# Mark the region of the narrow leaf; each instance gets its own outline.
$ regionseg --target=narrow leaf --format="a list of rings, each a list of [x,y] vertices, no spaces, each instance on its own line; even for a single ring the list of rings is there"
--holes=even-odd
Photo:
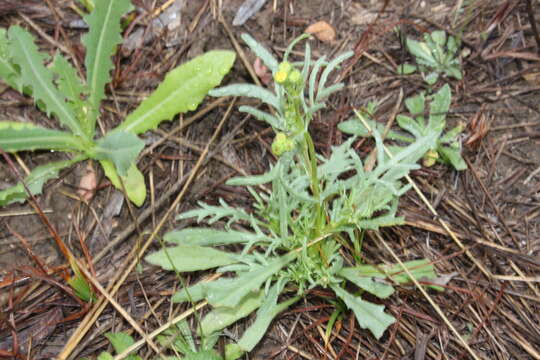
[[[450,107],[451,99],[451,90],[449,85],[445,84],[438,92],[434,94],[433,99],[430,106],[429,123],[429,127],[435,131],[440,133],[444,128],[446,124],[445,119]]]
[[[271,242],[272,239],[262,234],[261,235],[242,231],[235,231],[233,230],[223,231],[210,228],[187,228],[181,230],[168,232],[164,236],[164,240],[170,243],[173,243],[187,245],[210,246],[214,246],[263,241]]]
[[[255,322],[251,324],[249,328],[244,333],[238,342],[241,349],[247,352],[251,351],[259,342],[265,334],[272,320],[281,312],[285,310],[295,302],[299,300],[300,296],[293,297],[283,302],[278,304],[277,301],[279,294],[277,282],[270,290],[266,296],[266,298],[257,312],[257,316]]]
[[[37,167],[24,179],[25,183],[33,195],[41,194],[43,186],[47,181],[58,176],[59,171],[75,163],[84,159],[82,156],[71,160],[55,162],[40,166]],[[25,201],[28,195],[22,183],[16,184],[16,186],[0,191],[0,206],[7,205],[16,202],[21,202]]]
[[[213,248],[193,245],[184,245],[182,244],[175,247],[167,248],[162,249],[147,256],[145,260],[154,265],[157,265],[166,270],[174,270],[180,272],[188,272],[209,269],[232,264],[237,262],[235,255],[230,253],[218,250]]]
[[[234,84],[209,91],[210,96],[218,97],[225,96],[243,96],[250,97],[258,99],[267,104],[278,110],[281,108],[278,97],[270,91],[255,85],[247,84]]]
[[[354,296],[341,288],[340,286],[335,285],[331,285],[337,296],[343,300],[349,309],[353,310],[358,322],[362,328],[369,329],[374,336],[378,339],[380,339],[386,329],[395,322],[395,318],[392,316],[384,312],[384,306],[375,304],[362,300],[358,297]]]
[[[267,67],[273,72],[277,71],[278,63],[275,57],[265,48],[260,44],[252,37],[249,34],[245,33],[241,35],[241,36],[245,43],[249,46],[256,56],[260,58]]]
[[[82,143],[81,139],[67,132],[43,128],[29,123],[24,123],[4,121],[0,121],[0,148],[7,152],[30,151],[41,149],[46,150],[75,151],[84,152],[85,148]]]
[[[97,160],[108,160],[113,162],[117,170],[119,175],[125,177],[129,169],[135,162],[140,152],[144,147],[144,142],[134,134],[120,131],[114,131],[109,133],[98,141],[95,150]]]
[[[105,95],[105,86],[110,80],[110,72],[113,66],[111,57],[116,50],[118,44],[122,41],[121,32],[120,20],[123,15],[132,9],[131,0],[95,0],[95,5],[93,11],[88,15],[84,19],[88,25],[90,30],[81,40],[86,47],[86,53],[85,64],[87,71],[87,82],[90,91],[89,102],[91,106],[88,117],[90,132],[94,133],[95,122],[99,113],[100,104]]]
[[[374,275],[363,272],[361,268],[354,268],[344,268],[340,270],[339,275],[342,276],[364,290],[380,298],[386,298],[393,294],[394,290],[392,286],[382,282],[386,276],[380,274]]]
[[[23,85],[32,88],[33,97],[37,101],[42,101],[46,108],[47,114],[54,113],[62,124],[71,130],[74,134],[82,137],[86,137],[85,133],[77,120],[74,112],[66,102],[64,97],[56,88],[53,83],[53,73],[43,65],[43,61],[47,58],[45,54],[39,53],[37,46],[34,43],[32,35],[22,28],[18,26],[12,26],[9,30],[9,49],[14,61],[21,67],[21,80]]]
[[[164,80],[152,94],[140,104],[138,108],[129,115],[123,123],[119,125],[117,129],[138,134],[157,127],[163,120],[171,120],[176,114],[195,110],[209,91],[219,84],[232,67],[235,59],[235,53],[228,51],[210,51],[176,68],[167,74]]]

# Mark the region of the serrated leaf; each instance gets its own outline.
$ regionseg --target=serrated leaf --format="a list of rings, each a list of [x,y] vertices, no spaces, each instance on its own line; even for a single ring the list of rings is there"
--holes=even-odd
[[[271,260],[265,265],[258,266],[245,273],[241,273],[238,277],[230,279],[221,279],[205,284],[208,302],[214,306],[219,307],[236,307],[243,298],[253,291],[257,291],[264,282],[297,256],[297,253],[289,253],[278,258]]]
[[[369,329],[374,336],[379,340],[388,327],[396,321],[394,317],[384,312],[384,306],[375,304],[362,300],[358,297],[354,296],[341,288],[340,286],[334,285],[330,285],[338,297],[340,297],[345,303],[349,309],[353,310],[358,322],[363,329]]]
[[[82,143],[81,139],[67,132],[43,128],[29,123],[24,123],[5,121],[0,121],[0,148],[7,152],[30,151],[41,149],[46,150],[75,151],[84,152],[85,148]]]
[[[110,72],[113,66],[111,57],[116,50],[118,44],[122,41],[121,32],[120,20],[123,15],[132,9],[131,0],[95,0],[95,5],[93,11],[84,18],[89,27],[89,32],[81,39],[86,48],[86,53],[85,64],[87,71],[87,82],[90,92],[88,101],[91,107],[88,113],[88,123],[89,131],[93,134],[95,126],[95,122],[98,116],[101,102],[105,95],[105,86],[110,80]]]
[[[94,149],[95,153],[95,158],[99,160],[108,160],[113,162],[120,176],[126,177],[129,169],[135,162],[140,152],[144,147],[144,142],[132,133],[118,131],[114,131],[109,133],[97,141]]]
[[[207,334],[211,334],[224,328],[232,324],[238,320],[247,316],[260,307],[264,299],[264,291],[256,291],[258,292],[253,292],[239,300],[238,304],[233,307],[217,307],[207,314],[202,320],[199,326],[199,334],[203,335]]]
[[[236,255],[209,247],[181,244],[175,247],[167,248],[162,249],[147,256],[145,260],[153,265],[157,265],[166,270],[174,270],[180,272],[188,272],[201,270],[205,270],[231,264],[238,262]]]
[[[84,159],[82,156],[71,160],[54,162],[37,167],[24,179],[25,183],[33,195],[41,194],[43,186],[47,181],[58,176],[59,171],[75,163]],[[0,192],[0,206],[4,206],[16,202],[24,202],[28,196],[22,182],[12,187],[1,191]]]
[[[121,178],[125,188],[128,198],[137,206],[141,206],[144,202],[146,198],[146,188],[143,174],[138,169],[133,162],[130,166],[125,177],[120,177],[117,172],[114,163],[108,160],[100,160],[100,163],[106,175],[114,186],[118,189],[122,190],[120,179]]]
[[[88,92],[87,88],[82,82],[76,71],[73,67],[64,57],[57,53],[54,58],[51,70],[58,76],[56,81],[59,90],[67,99],[69,104],[73,109],[80,122],[83,129],[88,137],[91,138],[94,136],[93,130],[87,112],[90,107],[80,96],[87,96]]]
[[[255,98],[273,107],[278,110],[281,108],[279,100],[277,96],[268,90],[255,85],[249,84],[234,84],[215,89],[209,92],[210,96],[218,97],[227,96],[243,96]]]
[[[272,238],[268,237],[263,234],[258,234],[241,231],[227,230],[229,231],[223,231],[210,228],[187,228],[177,231],[172,231],[165,234],[164,237],[165,242],[187,245],[210,246],[214,246],[263,241],[271,242]]]
[[[219,85],[223,78],[230,71],[235,59],[235,53],[228,51],[216,51],[208,52],[191,60],[179,66],[167,74],[164,80],[153,93],[138,106],[117,129],[138,134],[157,127],[163,121],[172,119],[176,114],[195,110],[210,90]]]
[[[43,65],[43,61],[48,57],[39,52],[37,47],[34,43],[32,35],[22,28],[18,26],[11,26],[8,32],[9,36],[9,50],[11,55],[14,60],[21,68],[21,83],[31,88],[33,96],[36,101],[41,101],[45,105],[47,114],[54,113],[62,124],[68,128],[76,135],[85,139],[86,135],[76,117],[74,112],[66,102],[64,97],[56,88],[53,83],[53,73]]]
[[[20,75],[16,68],[12,63],[8,48],[8,39],[6,30],[0,27],[0,78],[10,86],[15,89],[21,89],[20,79]]]

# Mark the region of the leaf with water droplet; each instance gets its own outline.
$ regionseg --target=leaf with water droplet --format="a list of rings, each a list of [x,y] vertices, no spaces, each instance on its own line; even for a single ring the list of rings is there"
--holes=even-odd
[[[138,108],[129,115],[123,123],[119,125],[117,129],[138,134],[157,127],[162,121],[171,120],[176,114],[195,110],[209,91],[219,84],[232,67],[235,59],[235,52],[217,50],[206,53],[179,66],[167,74],[164,80],[152,94],[140,104]]]

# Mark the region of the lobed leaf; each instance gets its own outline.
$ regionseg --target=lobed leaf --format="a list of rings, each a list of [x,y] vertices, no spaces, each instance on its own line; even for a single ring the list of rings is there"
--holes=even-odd
[[[48,129],[34,125],[30,123],[25,123],[5,121],[0,121],[0,149],[7,152],[30,151],[41,149],[46,150],[71,151],[84,152],[86,148],[82,143],[81,139],[67,132]]]
[[[343,300],[349,309],[353,310],[358,322],[363,329],[369,329],[374,336],[379,340],[388,327],[396,321],[394,317],[384,312],[384,306],[375,304],[362,300],[358,297],[352,295],[337,285],[331,285],[337,296]]]
[[[209,247],[193,245],[186,245],[182,244],[175,247],[164,248],[147,256],[145,260],[150,263],[161,267],[166,270],[174,270],[180,272],[189,272],[209,269],[232,264],[238,262],[235,255],[227,252],[222,251]]]
[[[85,133],[76,117],[74,112],[66,102],[64,97],[53,84],[53,73],[43,65],[43,61],[48,57],[39,52],[37,47],[34,43],[32,35],[22,28],[18,26],[11,26],[8,32],[10,41],[8,46],[11,55],[14,60],[21,68],[21,82],[23,86],[31,87],[33,96],[36,101],[42,101],[45,105],[47,114],[54,113],[62,124],[71,130],[74,134],[83,138],[87,138]]]
[[[138,134],[157,127],[163,121],[172,119],[176,114],[195,110],[209,91],[219,84],[232,67],[236,55],[230,51],[215,51],[208,52],[191,60],[179,66],[167,74],[165,78],[158,88],[133,111],[117,129]]]
[[[86,101],[81,98],[81,96],[88,96],[88,90],[81,80],[76,71],[73,67],[64,57],[57,53],[54,58],[51,70],[58,76],[57,81],[59,91],[67,98],[69,104],[73,109],[80,122],[83,129],[88,138],[93,138],[94,134],[94,130],[87,114],[89,107]]]
[[[93,11],[84,18],[89,27],[89,32],[81,39],[86,48],[86,53],[85,64],[87,71],[87,82],[90,92],[88,101],[91,107],[88,114],[88,121],[87,125],[91,134],[93,134],[96,120],[98,116],[101,102],[105,96],[105,86],[110,80],[110,72],[113,66],[111,57],[116,50],[118,44],[122,41],[120,20],[123,15],[132,9],[132,5],[130,0],[95,0],[95,5]]]

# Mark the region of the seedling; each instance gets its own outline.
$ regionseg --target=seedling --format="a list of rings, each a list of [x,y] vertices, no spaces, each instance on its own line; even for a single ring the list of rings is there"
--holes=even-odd
[[[403,64],[398,67],[398,73],[406,75],[419,70],[428,85],[434,85],[442,74],[460,80],[462,79],[461,66],[460,60],[458,55],[459,43],[454,36],[447,36],[444,31],[434,31],[433,33],[424,33],[424,41],[422,42],[409,38],[406,39],[406,46],[408,50],[415,58],[417,66],[407,63]]]
[[[446,116],[451,100],[451,91],[449,86],[445,85],[436,93],[431,96],[426,96],[424,92],[405,100],[405,104],[411,116],[403,115],[397,115],[396,120],[401,129],[413,135],[412,136],[398,131],[389,130],[386,135],[386,139],[407,143],[413,143],[433,129],[446,129]],[[424,166],[428,167],[433,165],[436,161],[451,165],[457,170],[465,170],[467,166],[461,155],[461,145],[458,138],[463,129],[463,125],[458,125],[440,137],[433,148],[427,150],[423,156]],[[384,132],[384,124],[378,123],[372,117],[376,110],[376,103],[370,103],[365,111],[358,112],[358,118],[353,118],[339,124],[339,129],[343,132],[363,137],[374,137],[370,129],[376,128],[380,133]],[[397,146],[390,146],[390,151],[394,154],[405,149],[405,147]],[[427,112],[426,99],[431,103],[427,122],[424,116]],[[365,124],[369,126],[369,130]]]
[[[214,269],[221,274],[221,278],[184,288],[172,297],[174,302],[207,300],[213,309],[199,322],[198,334],[206,338],[256,311],[256,318],[238,341],[226,346],[226,359],[236,359],[256,346],[275,317],[304,296],[315,287],[329,288],[355,314],[360,326],[379,338],[395,320],[382,305],[365,299],[366,292],[383,300],[394,292],[394,286],[411,281],[399,265],[381,264],[377,266],[349,264],[340,252],[348,249],[359,260],[365,230],[401,224],[405,219],[396,215],[399,197],[410,188],[400,181],[412,170],[420,167],[416,163],[430,149],[435,147],[443,129],[431,122],[423,132],[391,159],[384,155],[382,138],[377,128],[373,129],[377,151],[377,164],[372,171],[365,171],[363,163],[352,146],[354,137],[334,148],[329,158],[317,154],[309,130],[309,124],[315,113],[325,107],[325,98],[342,88],[342,84],[328,85],[330,73],[352,54],[346,53],[328,62],[323,56],[312,63],[310,45],[306,44],[304,60],[297,64],[287,60],[292,48],[302,37],[289,46],[281,64],[249,35],[243,35],[243,39],[272,72],[274,77],[274,91],[248,84],[231,85],[211,91],[212,96],[250,96],[260,100],[273,109],[272,113],[244,105],[240,110],[268,123],[276,133],[272,149],[278,160],[268,173],[256,176],[232,178],[227,184],[246,187],[253,197],[253,205],[247,209],[234,207],[221,200],[218,205],[200,204],[200,208],[179,215],[178,220],[194,218],[214,227],[193,227],[167,233],[163,240],[176,246],[166,247],[146,257],[147,261],[178,273]],[[417,280],[435,278],[434,268],[427,259],[408,261],[406,266]],[[234,252],[221,247],[234,244],[243,250]],[[352,293],[346,284],[354,284],[357,288]],[[442,111],[447,111],[449,102],[440,105]],[[271,184],[271,192],[264,187],[257,188],[265,184]]]
[[[0,29],[0,79],[15,89],[32,96],[39,108],[49,116],[54,116],[65,130],[55,130],[24,122],[0,121],[0,148],[7,152],[45,150],[69,152],[75,155],[69,160],[57,161],[36,168],[23,180],[33,194],[40,194],[45,181],[58,176],[60,170],[77,162],[92,159],[99,161],[106,175],[114,186],[125,191],[129,199],[139,207],[146,199],[146,189],[143,175],[136,166],[136,160],[145,143],[137,136],[156,127],[163,121],[171,120],[176,114],[194,110],[201,102],[208,91],[218,85],[231,68],[235,58],[234,53],[227,51],[210,51],[172,70],[154,92],[129,114],[121,124],[96,140],[96,122],[100,114],[100,105],[105,96],[105,86],[110,80],[110,71],[113,66],[111,58],[122,39],[120,19],[133,8],[130,0],[96,0],[93,11],[84,18],[91,30],[82,38],[86,49],[86,81],[79,77],[74,67],[58,52],[51,61],[48,55],[39,51],[31,34],[20,26],[12,26],[8,30]],[[25,200],[27,195],[23,185],[19,184],[0,192],[0,206]]]

